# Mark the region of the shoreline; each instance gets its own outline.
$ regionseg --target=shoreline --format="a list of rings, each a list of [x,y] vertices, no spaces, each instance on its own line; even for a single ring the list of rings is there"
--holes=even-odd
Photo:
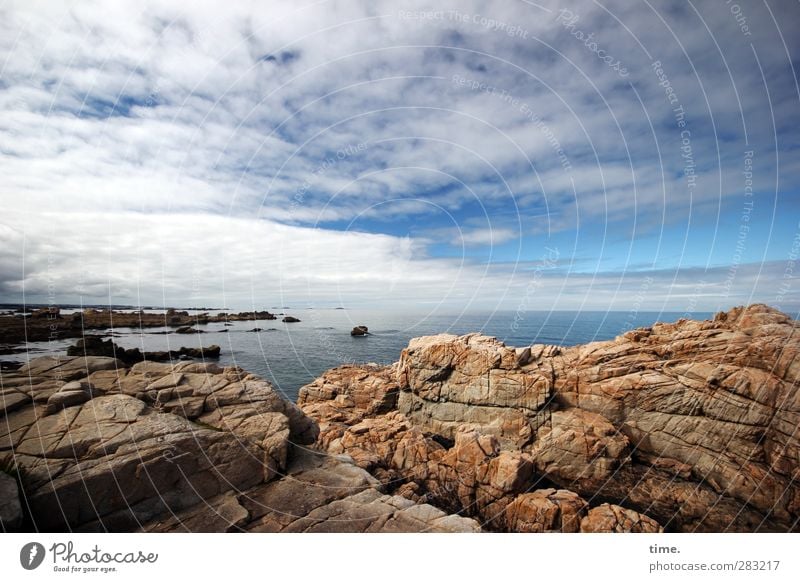
[[[146,313],[142,311],[131,313],[106,309],[88,309],[67,315],[61,315],[59,307],[46,307],[33,312],[27,317],[8,315],[0,316],[0,344],[10,345],[36,341],[58,340],[82,337],[86,330],[104,330],[116,328],[129,328],[143,330],[147,328],[164,327],[179,328],[212,323],[225,323],[237,321],[268,321],[277,320],[279,314],[274,314],[267,311],[210,314],[206,313],[190,314],[186,311],[178,311],[170,308],[162,314]]]

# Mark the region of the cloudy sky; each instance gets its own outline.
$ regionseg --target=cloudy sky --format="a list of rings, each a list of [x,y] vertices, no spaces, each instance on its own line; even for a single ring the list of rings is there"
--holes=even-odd
[[[0,301],[110,303],[247,308],[277,305],[465,309],[565,309],[709,311],[761,300],[795,314],[800,306],[800,131],[798,2],[750,1],[429,2],[319,1],[274,2],[210,1],[41,2],[22,0],[0,3]]]

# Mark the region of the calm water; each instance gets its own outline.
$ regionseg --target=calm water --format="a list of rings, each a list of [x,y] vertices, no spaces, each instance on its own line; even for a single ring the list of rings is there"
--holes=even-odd
[[[330,368],[347,362],[372,362],[386,364],[396,361],[411,338],[440,333],[461,334],[479,332],[496,337],[510,346],[523,346],[535,343],[571,345],[612,338],[632,328],[651,325],[657,321],[674,321],[681,317],[680,313],[574,312],[529,312],[521,315],[511,312],[453,314],[395,313],[379,311],[319,309],[315,310],[290,310],[285,313],[302,319],[300,323],[285,324],[280,321],[234,322],[227,327],[220,322],[201,326],[206,333],[194,335],[156,334],[168,328],[152,328],[143,334],[124,328],[114,329],[114,342],[126,348],[138,347],[146,352],[216,344],[222,347],[221,366],[234,364],[268,379],[289,399],[296,400],[299,388]],[[76,339],[60,342],[30,343],[27,352],[0,357],[7,360],[23,360],[48,353],[62,352]],[[349,332],[356,325],[368,325],[371,335],[365,337],[350,337]],[[710,313],[697,313],[692,316],[698,320],[710,317]],[[260,327],[264,331],[250,332],[254,327]]]

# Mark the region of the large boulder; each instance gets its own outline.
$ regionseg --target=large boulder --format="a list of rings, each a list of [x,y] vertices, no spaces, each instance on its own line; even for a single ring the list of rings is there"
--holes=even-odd
[[[210,511],[200,507],[191,508],[168,519],[144,527],[149,531],[239,531],[262,532],[471,532],[480,531],[480,526],[473,520],[445,513],[427,504],[418,504],[401,497],[384,494],[378,490],[378,483],[368,472],[355,466],[345,458],[318,455],[306,450],[295,450],[285,478],[236,494],[227,493],[209,501]]]
[[[537,490],[517,496],[507,507],[505,517],[507,528],[511,531],[523,533],[561,532],[566,533],[573,533],[581,531],[581,521],[589,504],[575,493],[567,490],[558,490],[550,488]]]
[[[383,491],[381,483],[349,459],[320,455],[307,448],[317,439],[318,427],[298,406],[283,399],[268,382],[237,367],[222,368],[212,363],[187,362],[174,365],[143,361],[128,368],[116,359],[87,357],[33,359],[23,372],[3,375],[7,388],[26,397],[17,408],[7,407],[0,437],[0,466],[17,468],[33,527],[40,531],[458,531],[479,531],[478,523]],[[15,480],[0,472],[0,517],[4,530],[19,528],[22,520]],[[359,396],[355,399],[369,410],[375,409]]]
[[[606,503],[589,510],[586,516],[580,521],[580,531],[587,533],[660,533],[664,530],[656,521],[635,511],[611,504]]]
[[[502,446],[508,448],[520,448],[531,441],[541,421],[540,413],[551,395],[552,381],[547,375],[525,372],[518,366],[516,352],[495,339],[473,334],[460,337],[445,334],[436,336],[413,339],[402,353],[398,366],[398,382],[400,386],[399,410],[427,431],[452,439],[460,426],[468,425],[498,438]]]
[[[800,420],[800,393],[797,389],[800,368],[794,364],[800,343],[799,325],[784,314],[761,304],[718,314],[713,321],[681,321],[628,332],[614,340],[565,349],[559,357],[537,364],[554,370],[556,395],[566,406],[601,415],[628,439],[634,461],[694,483],[701,489],[707,487],[723,501],[733,500],[740,508],[728,517],[733,520],[738,512],[762,511],[765,525],[774,520],[785,523],[795,522],[800,514],[800,489],[795,485],[800,477],[800,434],[795,430]],[[711,521],[726,503],[715,503],[708,513]]]
[[[51,395],[49,397],[47,401],[47,413],[51,414],[61,409],[81,404],[93,398],[96,392],[93,386],[88,382],[73,381],[64,385]]]
[[[600,415],[579,409],[555,411],[538,432],[536,441],[531,448],[531,453],[534,458],[536,467],[541,473],[553,481],[566,486],[573,486],[576,482],[593,490],[601,488],[607,480],[613,478],[614,473],[630,454],[627,437],[616,429],[613,425]]]

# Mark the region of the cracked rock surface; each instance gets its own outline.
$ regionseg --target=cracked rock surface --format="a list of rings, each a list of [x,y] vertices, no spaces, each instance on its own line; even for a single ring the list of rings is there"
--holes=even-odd
[[[723,311],[708,321],[682,320],[629,331],[615,339],[571,347],[536,345],[511,349],[495,339],[474,334],[464,336],[442,335],[413,339],[393,366],[345,366],[329,371],[301,390],[299,404],[321,427],[315,447],[337,454],[347,454],[395,493],[477,519],[487,529],[511,531],[797,531],[800,520],[800,368],[800,325],[784,314],[763,304]]]
[[[32,529],[47,531],[479,531],[474,520],[448,515],[436,508],[384,493],[378,481],[346,457],[340,458],[308,451],[318,434],[318,426],[294,404],[281,398],[268,382],[241,369],[191,362],[173,365],[144,362],[130,366],[108,357],[37,358],[15,372],[3,373],[0,425],[0,460],[18,474],[29,515],[24,524],[18,497],[13,504],[17,483],[2,472],[2,530]]]

